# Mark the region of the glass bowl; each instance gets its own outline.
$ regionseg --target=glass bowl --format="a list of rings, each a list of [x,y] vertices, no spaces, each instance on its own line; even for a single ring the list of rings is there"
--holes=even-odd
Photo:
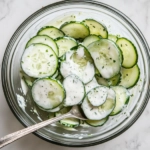
[[[53,25],[59,27],[62,23],[67,21],[76,20],[80,21],[86,18],[92,18],[105,24],[109,32],[113,34],[128,38],[133,42],[137,49],[138,53],[138,63],[141,72],[139,81],[134,88],[130,89],[130,93],[133,93],[128,106],[124,108],[123,112],[113,117],[110,117],[108,121],[104,126],[95,128],[93,127],[80,127],[73,131],[67,130],[60,127],[55,124],[50,125],[35,132],[35,134],[43,139],[56,144],[68,146],[79,147],[94,145],[102,143],[111,139],[117,136],[123,132],[127,129],[136,121],[143,111],[148,101],[149,97],[150,89],[149,85],[150,77],[150,70],[149,66],[150,56],[148,44],[142,34],[134,23],[127,17],[119,11],[105,4],[98,2],[85,0],[81,1],[77,0],[70,1],[64,1],[52,4],[43,8],[36,12],[24,21],[16,31],[12,37],[6,49],[3,60],[2,67],[2,83],[6,99],[12,111],[21,123],[25,126],[29,126],[39,122],[48,118],[48,113],[40,111],[33,102],[30,92],[22,85],[24,84],[20,75],[20,60],[25,47],[25,45],[30,38],[35,35],[40,28],[46,25]]]

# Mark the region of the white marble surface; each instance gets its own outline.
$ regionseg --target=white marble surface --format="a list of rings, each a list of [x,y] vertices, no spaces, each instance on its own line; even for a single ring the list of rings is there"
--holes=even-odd
[[[2,58],[6,47],[9,40],[14,32],[21,23],[30,15],[39,9],[51,3],[57,2],[59,0],[4,0],[0,0],[0,65],[1,67]],[[89,149],[98,150],[111,150],[109,149],[118,150],[149,150],[150,148],[150,102],[141,116],[135,124],[123,134],[112,140],[103,144],[87,148],[82,148],[82,150],[91,150]],[[137,25],[143,33],[149,43],[150,41],[150,0],[98,0],[108,4],[120,10],[132,19]],[[35,149],[37,150],[45,149],[59,150],[57,149],[66,150],[76,149],[72,148],[61,147],[44,141],[37,137],[31,134],[3,148],[3,150],[31,150]],[[14,116],[10,110],[7,104],[3,93],[1,83],[0,86],[0,137],[4,135],[15,131],[24,128],[20,123]]]

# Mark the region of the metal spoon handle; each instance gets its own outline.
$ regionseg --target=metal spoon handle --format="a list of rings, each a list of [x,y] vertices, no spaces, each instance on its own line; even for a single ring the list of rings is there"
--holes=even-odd
[[[40,122],[40,123],[33,125],[21,130],[15,132],[7,135],[1,138],[0,139],[0,148],[1,148],[7,145],[8,144],[9,144],[18,139],[26,135],[39,129],[43,127],[53,123],[62,119],[70,117],[73,117],[71,113],[67,113],[67,114],[62,115],[48,120]]]

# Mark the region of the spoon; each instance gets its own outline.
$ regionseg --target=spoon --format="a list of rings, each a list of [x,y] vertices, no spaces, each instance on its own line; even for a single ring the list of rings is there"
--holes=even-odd
[[[73,106],[71,110],[69,110],[71,111],[67,113],[57,117],[43,121],[34,125],[30,126],[26,128],[15,132],[7,135],[1,138],[0,139],[0,148],[1,148],[17,140],[22,137],[39,129],[55,122],[65,118],[71,118],[69,117],[77,118],[82,120],[86,120],[86,119],[82,114],[80,111],[80,108],[79,107],[75,105],[76,106]]]

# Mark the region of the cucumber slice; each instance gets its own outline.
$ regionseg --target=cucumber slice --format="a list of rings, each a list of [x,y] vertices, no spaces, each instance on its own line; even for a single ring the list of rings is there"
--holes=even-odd
[[[120,73],[115,76],[107,80],[107,81],[109,85],[110,86],[114,86],[118,85],[121,79],[121,74]]]
[[[30,77],[27,75],[21,70],[20,73],[22,78],[25,82],[28,87],[32,87],[33,82],[37,79]]]
[[[85,120],[80,120],[80,126],[84,128],[88,128],[91,127],[91,126],[87,124]]]
[[[87,94],[87,98],[92,105],[95,106],[99,106],[103,104],[103,102],[104,104],[107,98],[108,92],[107,94],[108,88],[101,86],[99,86],[93,89]]]
[[[71,106],[76,105],[81,103],[85,95],[85,90],[84,85],[81,80],[80,81],[78,77],[74,75],[69,75],[71,76],[66,77],[63,82],[63,85],[66,92],[66,97],[64,101],[64,106]]]
[[[140,70],[138,66],[139,65],[135,65],[135,66],[129,69],[122,68],[121,71],[121,80],[119,84],[120,85],[124,86],[126,88],[130,88],[134,86],[138,81],[140,76]]]
[[[95,77],[97,81],[98,84],[101,85],[109,87],[107,86],[109,86],[108,81],[99,75],[95,75]]]
[[[55,53],[49,46],[42,44],[34,44],[30,46],[24,51],[24,52],[22,56],[21,65],[21,66],[23,70],[28,76],[36,78],[40,78],[44,77],[51,76],[55,73],[56,70],[58,65],[58,61],[57,57]]]
[[[109,86],[113,86],[118,85],[121,79],[121,75],[119,72],[119,74],[109,79],[105,79],[99,75],[97,75],[99,74],[95,75],[96,81],[97,79],[98,84],[103,85],[108,87]]]
[[[98,69],[102,76],[103,77],[107,79],[111,78],[118,74],[120,72],[122,61],[122,56],[121,52],[115,44],[115,43],[110,40],[106,39],[102,39],[100,40],[90,44],[88,47],[88,49],[91,55],[94,60],[96,68]]]
[[[110,34],[108,36],[109,41],[110,40],[111,40],[116,43],[116,42],[118,39],[118,37],[114,35]]]
[[[35,80],[35,78],[32,78],[27,76],[23,76],[23,79],[27,85],[27,86],[32,87],[32,85]]]
[[[87,19],[83,21],[89,28],[90,30],[90,34],[99,35],[103,38],[107,38],[108,36],[108,32],[106,27],[100,23],[95,20],[91,19]]]
[[[63,103],[62,103],[57,107],[53,109],[47,110],[45,111],[49,112],[56,112],[60,111],[63,107]]]
[[[84,39],[83,44],[86,48],[89,44],[90,44],[96,41],[101,40],[99,39],[101,38],[96,35],[90,35]]]
[[[61,76],[60,72],[56,78],[58,80],[62,83],[64,79],[62,75]]]
[[[47,26],[42,28],[38,31],[37,35],[46,35],[54,39],[61,37],[65,36],[64,35],[64,33],[62,31],[55,27],[51,26]]]
[[[95,72],[94,66],[93,64],[93,60],[90,55],[86,48],[81,45],[78,46],[73,49],[73,50],[66,53],[66,60],[61,62],[60,71],[63,77],[65,78],[69,75],[74,74],[79,77],[79,79],[85,83],[85,84],[89,82],[93,79]]]
[[[45,35],[39,35],[37,36],[36,36],[32,38],[27,42],[26,47],[26,48],[33,44],[35,44],[39,43],[44,44],[52,48],[58,57],[58,48],[54,40],[51,38]]]
[[[52,74],[54,75],[50,78],[56,79],[59,75],[59,72],[58,70],[54,73],[56,74]]]
[[[66,35],[73,38],[78,39],[83,39],[89,35],[90,33],[88,26],[87,27],[84,23],[80,22],[70,21],[72,22],[67,22],[63,24],[60,28],[65,34]]]
[[[134,46],[132,42],[125,38],[119,38],[116,43],[117,43],[117,44],[121,50],[123,54],[123,62],[122,66],[125,68],[130,68],[132,67],[137,63],[138,57],[137,51],[135,46]]]
[[[47,112],[54,113],[59,111],[63,108],[63,104],[61,103],[59,106],[53,109],[45,109],[39,106],[38,107],[42,110]]]
[[[94,88],[98,86],[99,86],[99,85],[96,80],[97,79],[93,78],[92,81],[91,81],[85,85],[86,93],[87,93],[93,89]]]
[[[63,101],[65,97],[65,92],[63,86],[56,80],[47,78],[43,78],[43,79],[36,80],[33,85],[32,90],[32,96],[35,103],[41,108],[43,108],[43,110],[48,111],[53,109],[59,106]]]
[[[73,127],[71,128],[75,127],[78,127],[80,124],[80,120],[75,118],[65,118],[67,119],[63,119],[59,121],[61,124],[67,127]],[[60,111],[55,113],[55,115],[56,117],[61,115],[64,114],[68,113],[70,111],[71,107],[64,107],[64,108],[60,110]]]
[[[115,91],[116,95],[116,105],[114,109],[110,115],[112,115],[112,116],[117,114],[120,113],[129,100],[129,93],[127,89],[122,86],[113,86],[115,87],[110,87]]]
[[[59,48],[59,57],[63,56],[63,55],[73,47],[74,47],[78,45],[76,41],[72,38],[68,37],[62,37],[60,38],[59,38],[55,40]]]
[[[104,125],[107,121],[109,117],[106,117],[106,118],[99,120],[86,120],[86,123],[90,125],[90,126],[97,127]]]
[[[107,117],[113,110],[115,106],[115,93],[112,89],[108,89],[108,94],[106,102],[100,106],[96,107],[93,107],[89,101],[88,100],[87,95],[85,98],[81,106],[86,117],[91,120],[100,120]]]

